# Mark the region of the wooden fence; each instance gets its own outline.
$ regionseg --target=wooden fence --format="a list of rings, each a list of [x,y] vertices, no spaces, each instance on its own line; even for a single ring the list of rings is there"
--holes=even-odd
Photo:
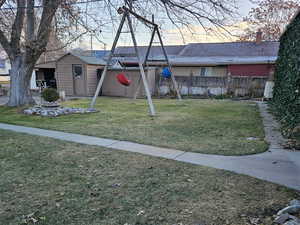
[[[176,76],[176,80],[180,89],[182,95],[223,95],[246,96],[259,97],[263,96],[265,84],[268,79],[267,77],[258,77],[228,76],[224,77],[216,76]],[[158,79],[156,84],[157,86],[156,91],[157,89],[159,95],[165,95],[169,94],[172,89],[172,85],[170,80],[161,78]]]

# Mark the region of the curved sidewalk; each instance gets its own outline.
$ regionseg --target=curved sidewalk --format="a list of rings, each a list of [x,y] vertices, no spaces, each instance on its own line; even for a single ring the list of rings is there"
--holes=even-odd
[[[0,129],[47,137],[84,144],[93,145],[130,152],[134,152],[152,156],[165,158],[183,162],[212,167],[218,169],[222,169],[252,176],[261,179],[283,185],[300,191],[300,152],[294,152],[281,149],[280,143],[283,139],[278,129],[278,125],[271,115],[267,111],[267,106],[263,103],[258,103],[263,120],[266,136],[266,140],[270,143],[270,147],[268,151],[260,154],[244,156],[224,156],[195,153],[144,145],[131,142],[114,140],[69,133],[21,126],[11,125],[0,123]]]

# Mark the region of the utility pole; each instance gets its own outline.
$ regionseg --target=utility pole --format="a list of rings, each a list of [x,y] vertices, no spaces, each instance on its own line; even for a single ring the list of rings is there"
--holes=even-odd
[[[93,49],[93,35],[94,34],[90,33],[90,46],[91,52]]]

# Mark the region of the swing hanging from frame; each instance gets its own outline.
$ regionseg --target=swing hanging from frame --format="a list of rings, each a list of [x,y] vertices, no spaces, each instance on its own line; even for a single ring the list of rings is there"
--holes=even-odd
[[[138,87],[133,97],[136,98],[140,88],[142,80],[146,95],[149,108],[149,112],[150,116],[155,116],[156,112],[153,104],[151,94],[149,88],[148,82],[146,77],[144,67],[147,63],[150,51],[154,40],[155,34],[157,34],[163,53],[167,67],[165,68],[168,73],[169,78],[171,78],[173,85],[176,91],[177,97],[180,100],[182,100],[175,78],[171,71],[171,67],[169,61],[160,33],[157,23],[152,22],[132,11],[132,1],[128,8],[124,6],[118,9],[118,13],[122,15],[122,18],[109,55],[105,66],[102,73],[101,78],[98,84],[96,89],[95,94],[91,102],[90,107],[94,108],[96,101],[103,84],[104,80],[113,57],[117,57],[115,53],[116,47],[125,22],[127,21],[129,29],[133,43],[136,57],[138,61],[140,73],[140,77]],[[132,21],[130,15],[141,21],[146,25],[153,27],[150,43],[147,50],[144,62],[141,61],[141,57],[137,45],[137,43],[132,24]],[[126,86],[130,86],[131,82],[124,73],[119,73],[117,77],[118,82]]]

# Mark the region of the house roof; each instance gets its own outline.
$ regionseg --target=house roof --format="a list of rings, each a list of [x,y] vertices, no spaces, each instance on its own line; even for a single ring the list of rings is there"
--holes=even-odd
[[[169,46],[165,46],[166,51],[169,56],[174,56],[179,55],[182,50],[187,46],[183,45],[167,45]],[[131,46],[122,46],[117,48],[116,47],[115,53],[118,54],[125,54],[123,55],[130,54],[134,54],[135,52],[134,48]],[[155,56],[162,56],[163,54],[162,48],[159,46],[152,46],[149,56],[151,58]],[[142,58],[144,58],[146,55],[147,50],[148,46],[138,46],[139,52]]]
[[[72,55],[78,58],[85,63],[91,65],[106,65],[106,62],[101,58],[97,57],[94,55],[89,55],[85,53],[81,53],[75,52],[77,53],[71,52],[68,53],[56,60],[58,61],[62,59],[64,57],[68,55]]]
[[[103,58],[106,56],[107,56],[110,51],[108,50],[84,50],[80,51],[80,50],[78,51],[73,51],[72,53],[76,55],[86,56],[90,57]]]
[[[279,42],[268,41],[257,44],[254,42],[240,42],[218,43],[195,43],[189,44],[180,52],[179,56],[192,57],[256,57],[273,56],[277,56],[279,46]]]
[[[270,56],[272,57],[267,56],[247,57],[225,57],[219,56],[221,57],[184,57],[174,58],[170,60],[171,64],[180,65],[192,65],[218,65],[239,64],[271,64],[275,63],[275,62],[277,58],[276,56]]]
[[[255,42],[239,42],[217,43],[192,43],[187,45],[171,46],[166,46],[166,50],[171,64],[176,65],[215,65],[238,64],[254,64],[259,63],[263,64],[276,62],[279,46],[279,42],[271,41],[256,44]],[[160,46],[154,46],[151,50],[149,57],[149,60],[164,60],[163,53]],[[116,53],[121,54],[130,54],[134,53],[134,47],[120,47],[116,49]],[[120,62],[127,63],[125,62],[132,63],[137,62],[137,59],[133,57],[125,57],[127,56],[119,58]],[[145,57],[147,46],[139,46],[139,52],[144,59]],[[162,64],[162,62],[153,62],[149,64]]]
[[[106,62],[102,59],[95,56],[86,56],[74,54],[71,55],[75,55],[73,56],[77,57],[81,60],[87,64],[94,65],[106,65]]]
[[[192,66],[203,65],[210,66],[223,65],[227,65],[232,64],[230,65],[239,64],[274,64],[276,61],[277,57],[275,56],[271,56],[245,57],[223,57],[219,56],[221,57],[180,57],[170,58],[169,60],[171,65],[184,66]],[[148,60],[148,65],[154,66],[155,65],[166,65],[166,62],[162,60],[150,60],[149,62]],[[131,59],[127,60],[120,60],[120,64],[121,63],[125,65],[134,64],[138,63],[134,59]]]

